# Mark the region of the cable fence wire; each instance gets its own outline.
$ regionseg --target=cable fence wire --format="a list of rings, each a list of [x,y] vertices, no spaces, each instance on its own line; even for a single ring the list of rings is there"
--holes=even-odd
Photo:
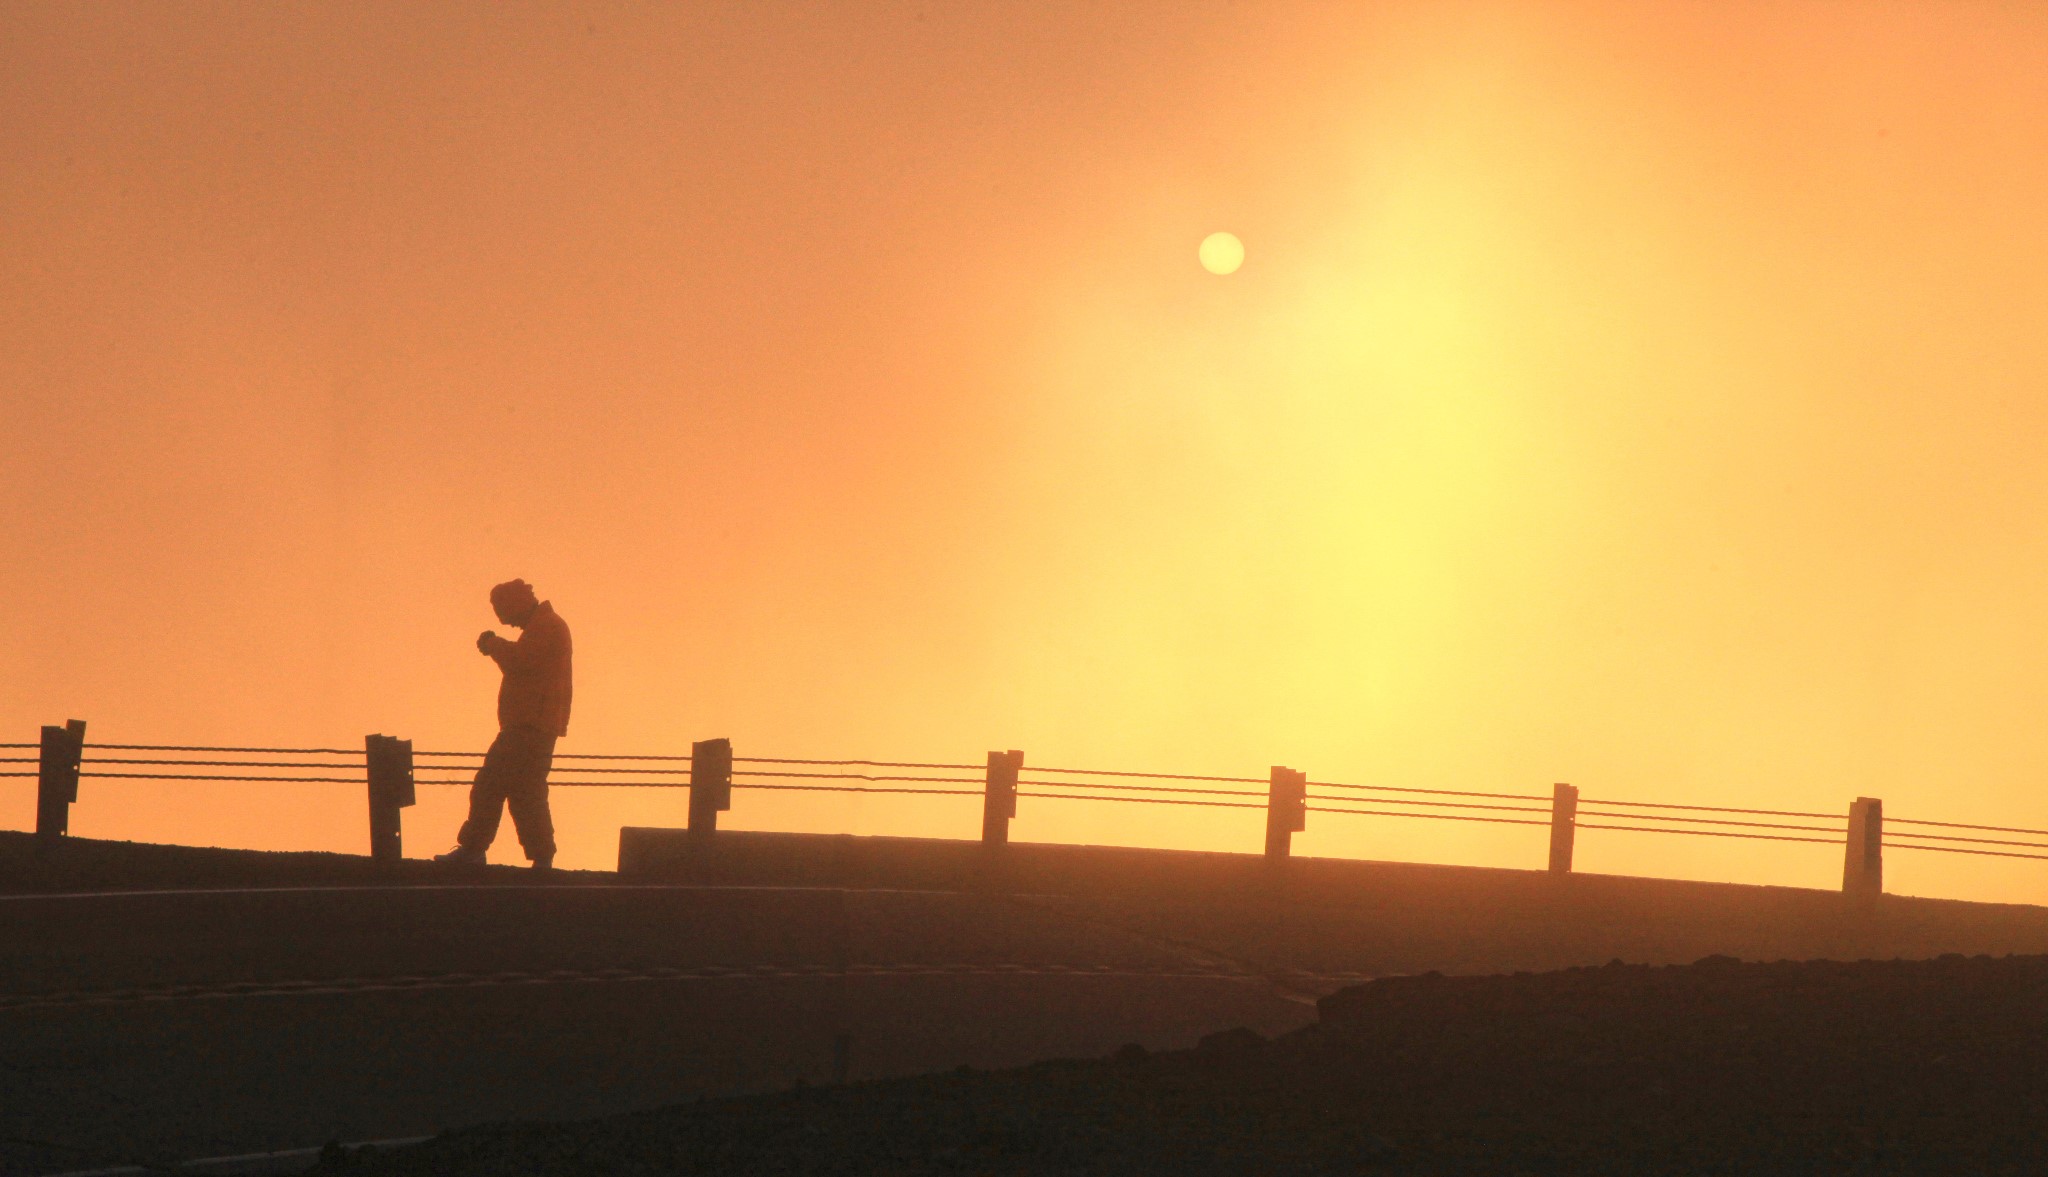
[[[2048,855],[2029,854],[2007,851],[1984,850],[1967,847],[1922,845],[1902,842],[1895,842],[1888,839],[1882,844],[1888,849],[1925,850],[1970,855],[2039,860],[2048,860]]]
[[[969,790],[838,785],[810,785],[754,783],[735,780],[731,787],[767,791],[839,792],[871,794],[887,794],[925,796],[968,796],[979,797],[984,795],[982,790]]]
[[[1310,800],[1332,800],[1379,804],[1501,811],[1509,812],[1550,813],[1549,809],[1545,807],[1497,805],[1481,802],[1411,800],[1403,798],[1372,798],[1360,799],[1312,794],[1307,795]],[[1334,809],[1330,812],[1353,812],[1350,810]],[[1431,816],[1453,816],[1449,815],[1426,815]]]
[[[615,778],[599,779],[588,778],[572,775],[566,775],[559,778],[551,777],[547,782],[549,786],[675,789],[689,789],[687,782],[652,779]],[[453,788],[468,788],[474,786],[475,778],[450,778],[436,779],[415,777],[413,784],[422,787]]]
[[[1912,825],[1997,832],[2029,834],[2039,836],[2048,837],[2048,830],[2016,827],[2009,827],[1886,817],[1884,821],[1886,826],[1905,825]],[[1921,834],[1916,831],[1902,831],[1910,836],[1917,837],[1939,837],[1939,835]]]
[[[86,746],[91,750],[266,754],[271,755],[330,755],[363,756],[365,749],[261,747],[209,746],[183,746],[136,744],[93,743]]]
[[[694,758],[690,755],[658,755],[567,753],[558,753],[552,757],[556,760],[594,760],[672,762],[690,763]],[[428,750],[414,749],[413,756],[418,757],[481,759],[487,754],[483,751]]]
[[[1695,829],[1663,827],[1623,826],[1587,823],[1577,823],[1577,828],[1622,831],[1722,837],[1728,838],[1808,843],[1835,846],[1842,844],[1840,839],[1827,839],[1792,836],[1748,833],[1732,830]]]
[[[1471,814],[1455,814],[1343,808],[1323,806],[1306,806],[1307,812],[1313,812],[1373,816],[1384,816],[1536,826],[1547,826],[1549,822],[1520,818],[1489,817]]]
[[[768,787],[794,781],[837,781],[854,782],[840,787],[855,789],[870,784],[912,785],[931,791],[941,791],[931,786],[958,785],[982,785],[981,778],[937,777],[879,774],[797,773],[761,772],[756,770],[735,771],[732,780],[735,786],[745,784],[754,787]],[[983,789],[977,788],[971,791],[979,794]]]
[[[1196,786],[1142,785],[1122,785],[1102,782],[1084,781],[1061,781],[1019,780],[1019,787],[1055,788],[1070,789],[1083,788],[1110,791],[1154,792],[1247,797],[1261,797],[1266,794],[1247,790],[1210,789]]]
[[[358,785],[364,782],[365,750],[357,748],[133,744],[87,745],[80,766],[80,778],[218,783],[304,783]],[[1578,829],[1675,834],[1839,846],[1847,831],[1844,815],[1802,811],[1585,798],[1576,813]],[[760,791],[826,792],[942,797],[983,796],[982,764],[841,759],[734,757],[734,764],[788,768],[736,768],[730,787]],[[1201,787],[1206,784],[1267,785],[1260,777],[1033,766],[1031,778],[1018,781],[1017,796],[1047,800],[1141,803],[1263,810],[1268,802],[1260,790]],[[1541,826],[1549,825],[1549,807],[1488,802],[1549,802],[1546,795],[1311,781],[1307,812]],[[1885,847],[2048,861],[2048,842],[1979,837],[1975,833],[2012,834],[2048,839],[2048,829],[1887,817]],[[555,757],[570,775],[549,784],[572,788],[687,788],[692,755],[561,753]],[[433,787],[468,786],[486,752],[417,748],[414,756],[447,762],[415,765],[415,784]],[[1832,823],[1819,826],[1689,814],[1792,818]],[[37,765],[40,756],[0,756],[0,765]],[[0,743],[0,751],[40,752],[38,743]],[[38,769],[5,769],[0,778],[38,778]],[[1322,790],[1347,790],[1371,795],[1355,798]],[[907,772],[843,771],[851,769],[914,770]],[[139,756],[103,755],[108,752],[160,754]],[[1049,780],[1046,774],[1088,779]],[[1973,834],[1943,834],[1934,830],[1963,830]],[[1525,819],[1495,814],[1546,815]],[[268,759],[264,757],[315,757],[324,759]]]
[[[1542,795],[1432,789],[1358,784],[1313,780],[1308,782],[1309,786],[1316,787],[1415,794],[1433,796],[1450,796],[1475,797],[1504,800],[1549,801],[1550,797]],[[1376,803],[1391,803],[1378,798],[1366,799]]]
[[[976,784],[983,783],[981,777],[944,777],[851,773],[822,773],[744,770],[742,774],[748,777],[809,779],[827,779],[861,780],[875,782],[923,782],[957,784],[961,783]],[[735,775],[741,775],[742,771],[736,771]]]
[[[201,760],[179,759],[99,757],[87,754],[81,760],[81,766],[104,765],[130,765],[188,767],[279,768],[310,768],[331,770],[355,766],[350,764],[337,764],[330,761]]]
[[[594,760],[672,762],[688,763],[693,761],[694,757],[688,754],[600,754],[578,753],[558,753],[555,758],[565,760]],[[477,757],[484,753],[475,753]]]
[[[688,782],[679,781],[618,779],[603,780],[559,779],[551,777],[547,783],[551,787],[670,788],[688,788]],[[474,782],[474,778],[432,779],[415,777],[413,784],[424,787],[470,787]]]
[[[1846,834],[1846,826],[1815,826],[1765,822],[1753,822],[1730,819],[1723,819],[1599,812],[1580,809],[1577,815],[1621,820],[1692,823],[1753,828],[1782,829],[1799,831]],[[1685,829],[1672,829],[1673,833],[1691,833],[1696,831]]]
[[[981,794],[982,790],[952,790],[927,788],[869,789],[856,786],[807,786],[787,785],[749,779],[757,776],[784,779],[790,778],[829,781],[837,780],[900,784],[982,784],[981,778],[928,777],[833,773],[763,773],[750,771],[743,774],[736,774],[730,783],[735,788],[773,789],[806,789],[813,791],[928,793],[936,795]],[[550,784],[581,784],[590,786],[651,787],[689,787],[692,783],[686,779],[659,780],[557,781],[551,779]],[[570,771],[585,773],[607,773],[645,776],[675,770],[654,770],[581,768]],[[415,775],[415,783],[444,785],[467,784],[469,778],[427,777]],[[456,770],[428,769],[445,773]]]
[[[556,779],[551,777],[548,782],[549,787],[590,787],[623,788],[647,787],[654,788],[686,788],[688,782],[650,780],[602,780]],[[457,788],[468,787],[473,784],[473,778],[447,779],[430,779],[415,777],[413,784],[420,787],[444,787]],[[359,780],[352,783],[363,783]]]
[[[930,763],[924,762],[890,762],[859,759],[847,759],[833,760],[754,757],[733,757],[733,763],[802,765],[832,767],[868,767],[968,771],[981,770],[985,766],[976,764]]]
[[[215,773],[187,774],[161,773],[99,772],[82,770],[79,775],[83,778],[99,779],[150,780],[175,780],[205,782],[338,783],[364,785],[364,776],[332,777],[265,775],[242,775]]]
[[[1029,766],[1028,772],[1106,777],[1133,778],[1252,784],[1268,784],[1268,778],[1183,774]]]
[[[1847,822],[1843,814],[1813,813],[1809,812],[1644,802],[1582,798],[1579,803],[1583,806],[1603,805],[1613,807],[1665,809],[1699,812],[1713,812],[1768,816],[1780,816],[1822,820],[1837,820]],[[1651,815],[1643,815],[1642,819],[1649,819]]]
[[[2026,842],[2001,839],[1990,839],[1953,835],[1925,834],[1914,831],[1906,831],[1903,836],[1918,840],[1929,841],[1956,842],[1991,845],[2014,846],[2048,850],[2048,843]],[[1886,838],[1886,844],[1890,844],[1890,838]]]
[[[681,776],[688,770],[652,768],[612,768],[588,766],[577,766],[570,770],[578,773],[644,775],[653,776]],[[476,770],[470,766],[416,765],[414,769],[416,775],[421,772],[440,773],[472,773]]]
[[[774,783],[736,778],[729,783],[732,788],[768,791],[840,792],[932,796],[983,796],[982,789],[965,790],[924,787],[876,787],[869,785],[841,785]],[[688,780],[653,780],[613,779],[609,780],[549,779],[550,787],[618,787],[691,788]],[[833,774],[815,774],[814,779],[870,780],[879,785],[927,781],[948,783],[950,778],[926,778],[856,777]],[[469,779],[424,778],[415,776],[415,785],[454,787],[469,785]],[[803,776],[811,774],[789,774]]]
[[[1025,792],[1020,789],[1017,796],[1053,800],[1073,800],[1184,805],[1188,806],[1261,809],[1267,808],[1264,804],[1253,802],[1210,801],[1193,799],[1143,796],[1110,796],[1033,792]]]

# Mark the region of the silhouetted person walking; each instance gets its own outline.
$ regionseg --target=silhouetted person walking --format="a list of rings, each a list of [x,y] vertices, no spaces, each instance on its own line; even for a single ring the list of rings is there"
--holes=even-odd
[[[522,847],[536,870],[550,870],[556,850],[546,788],[556,740],[566,734],[572,694],[571,639],[567,624],[521,579],[494,586],[489,598],[500,622],[523,630],[516,642],[486,630],[477,640],[477,649],[497,662],[503,675],[497,706],[500,731],[489,749],[471,790],[469,815],[459,833],[457,846],[436,861],[482,863],[499,827],[503,809],[508,806]]]

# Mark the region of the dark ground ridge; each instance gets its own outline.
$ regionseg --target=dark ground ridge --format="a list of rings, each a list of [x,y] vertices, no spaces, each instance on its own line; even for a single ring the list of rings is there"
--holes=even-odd
[[[640,982],[741,981],[779,978],[1018,977],[1025,976],[1259,980],[1290,986],[1327,986],[1359,980],[1359,974],[1288,972],[1265,976],[1227,967],[1131,969],[1108,965],[1026,964],[1009,963],[959,964],[908,963],[904,964],[861,964],[838,967],[804,964],[775,964],[686,968],[658,966],[361,976],[313,980],[258,981],[0,995],[0,1012],[139,1003],[326,995],[346,993],[502,986],[573,985]]]
[[[1022,872],[1008,884],[1071,883],[1062,911],[1221,952],[1259,976],[1286,969],[1387,975],[1439,968],[1474,975],[1392,977],[1326,997],[1321,1025],[1262,1044],[1249,1031],[1210,1037],[1204,1050],[1049,1063],[722,1099],[572,1123],[511,1123],[450,1133],[413,1149],[326,1158],[322,1172],[573,1173],[2019,1173],[2048,1172],[2040,1128],[2048,1095],[2048,956],[1957,956],[1962,952],[2041,953],[2048,945],[2041,908],[1884,897],[1872,911],[1853,911],[1830,893],[1532,872],[1299,860],[1284,893],[1244,887],[1242,858],[1037,847],[1031,856],[1106,870]],[[534,884],[521,868],[450,868],[416,860],[384,865],[355,855],[259,852],[73,840],[43,855],[28,835],[0,832],[0,896],[190,888],[304,888]],[[871,879],[845,865],[901,852],[895,841],[750,835],[722,844],[714,871],[680,871],[684,885],[899,886],[927,881],[912,871]],[[1942,957],[1936,960],[1746,965],[1718,956],[1687,967],[1560,968],[1617,955],[1639,960],[1690,960],[1705,951],[1753,957]],[[554,885],[619,884],[610,872],[556,872]]]
[[[961,1072],[710,1101],[578,1123],[492,1125],[451,1133],[409,1148],[353,1155],[332,1150],[313,1172],[325,1175],[842,1174],[1574,1174],[2041,1173],[2048,1161],[2048,956],[1948,957],[1926,961],[1744,963],[1714,956],[1688,966],[1622,965],[1483,977],[1410,976],[1375,980],[1323,998],[1318,1025],[1267,1042],[1245,1029],[1211,1034],[1195,1050],[1149,1054],[1132,1046],[1106,1059],[1050,1061],[1001,1072]]]
[[[584,885],[618,880],[612,872],[557,870],[541,874],[522,867],[499,865],[452,867],[419,858],[380,863],[362,855],[314,851],[257,851],[66,837],[54,847],[40,846],[33,834],[0,830],[0,895],[140,890],[167,887],[180,889],[376,885],[445,885],[455,881],[476,885],[515,885],[545,882],[555,885]]]

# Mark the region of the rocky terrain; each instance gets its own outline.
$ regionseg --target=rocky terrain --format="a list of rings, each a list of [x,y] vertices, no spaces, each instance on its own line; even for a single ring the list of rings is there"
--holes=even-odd
[[[1191,1051],[1149,1054],[1133,1046],[1110,1056],[710,1101],[581,1123],[504,1125],[468,1130],[384,1154],[329,1152],[319,1174],[1015,1174],[1573,1174],[2038,1173],[2048,1170],[2048,957],[1949,957],[1928,961],[1742,963],[1722,956],[1670,968],[1622,965],[1486,977],[1409,976],[1377,980],[1323,998],[1318,1025],[1269,1041],[1247,1030],[1218,1032]]]

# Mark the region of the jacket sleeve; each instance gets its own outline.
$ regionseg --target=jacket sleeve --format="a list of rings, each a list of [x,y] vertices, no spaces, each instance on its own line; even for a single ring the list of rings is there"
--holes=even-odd
[[[492,645],[489,655],[506,674],[530,672],[546,664],[556,652],[555,647],[559,644],[552,630],[524,630],[517,641],[500,640]]]

